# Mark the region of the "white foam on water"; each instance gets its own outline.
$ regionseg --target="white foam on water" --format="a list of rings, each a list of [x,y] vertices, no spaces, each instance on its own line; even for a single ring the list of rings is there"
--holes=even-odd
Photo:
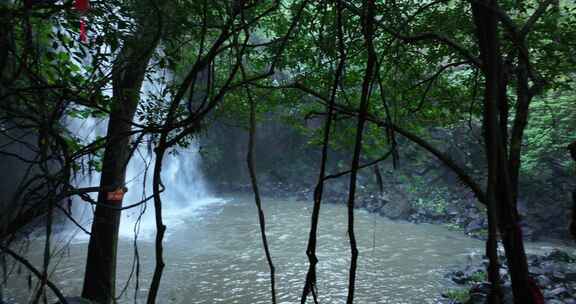
[[[189,147],[175,154],[166,155],[163,162],[162,175],[162,182],[166,190],[161,194],[162,202],[162,218],[167,227],[167,236],[190,220],[200,215],[201,209],[210,205],[224,203],[225,201],[212,195],[206,183],[201,170],[201,160],[198,141],[194,140]],[[134,204],[152,196],[152,172],[155,159],[153,155],[144,157],[140,155],[132,158],[128,166],[126,184],[129,190],[124,199],[124,205]],[[139,239],[148,240],[154,238],[156,230],[154,206],[153,199],[149,199],[145,206],[135,208],[123,212],[119,233],[121,237],[133,238],[137,229]]]
[[[213,195],[206,182],[201,169],[202,160],[199,150],[200,146],[198,139],[193,139],[187,148],[180,148],[170,151],[164,158],[162,170],[162,182],[165,187],[165,192],[161,193],[163,218],[164,223],[167,227],[167,237],[188,221],[199,216],[202,208],[212,205],[225,203],[225,201]],[[155,155],[139,148],[134,154],[128,165],[126,175],[126,186],[128,190],[123,201],[124,206],[134,204],[152,196],[152,179]],[[134,238],[137,232],[139,240],[153,240],[156,232],[154,201],[151,199],[137,207],[122,211],[119,236],[123,238]],[[107,119],[100,119],[89,117],[85,119],[71,118],[65,122],[69,130],[85,144],[92,142],[99,136],[105,136],[108,123]],[[142,87],[141,102],[145,102],[158,96],[168,99],[169,95],[162,92],[172,77],[168,71],[151,72],[151,77],[147,77]],[[93,216],[93,206],[77,197],[73,199],[73,215],[84,228],[89,231]],[[77,175],[73,183],[77,187],[92,187],[99,186],[100,178],[100,173],[94,171],[90,174],[86,173]],[[85,242],[89,240],[89,236],[70,222],[70,231],[74,237],[74,242]],[[92,193],[91,197],[96,201],[97,193]]]

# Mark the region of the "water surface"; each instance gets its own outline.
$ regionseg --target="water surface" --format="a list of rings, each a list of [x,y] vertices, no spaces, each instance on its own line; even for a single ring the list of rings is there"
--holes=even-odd
[[[169,228],[165,248],[166,263],[158,303],[232,303],[243,304],[270,303],[269,272],[261,243],[257,215],[251,195],[234,195],[219,203],[209,204],[187,216],[185,207],[180,214],[173,211],[166,219]],[[449,269],[465,263],[471,253],[481,254],[483,243],[441,226],[396,222],[362,211],[356,211],[356,233],[360,253],[356,289],[356,303],[434,303],[438,296],[452,284],[444,275]],[[310,225],[311,203],[285,199],[265,199],[263,202],[267,219],[269,242],[277,274],[277,292],[279,303],[298,303],[308,265],[305,253]],[[346,208],[342,205],[324,204],[321,212],[318,245],[318,290],[321,303],[346,303],[350,249],[346,231]],[[87,243],[76,237],[65,251],[54,258],[54,270],[51,277],[62,289],[66,295],[79,295],[81,290]],[[118,303],[134,303],[134,297],[143,303],[154,267],[154,245],[150,235],[141,235],[137,245],[140,259],[139,291],[135,294],[134,277]],[[120,240],[118,262],[118,291],[122,290],[131,272],[134,258],[134,243],[132,238],[124,236]],[[8,282],[7,297],[24,304],[29,296],[25,274]],[[41,265],[42,240],[31,241],[28,257],[37,265]],[[175,229],[170,229],[171,216],[179,218]],[[67,239],[62,236],[58,248],[63,247]],[[132,229],[124,223],[123,231]]]

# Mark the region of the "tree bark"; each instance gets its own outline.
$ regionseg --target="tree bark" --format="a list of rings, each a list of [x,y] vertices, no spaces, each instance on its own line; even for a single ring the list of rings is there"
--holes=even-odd
[[[318,224],[320,216],[320,212],[324,190],[324,185],[326,174],[326,169],[328,158],[330,136],[331,132],[334,115],[334,105],[344,70],[346,60],[346,56],[344,42],[344,34],[342,20],[342,14],[343,8],[342,1],[338,0],[336,7],[336,22],[338,41],[338,50],[339,58],[334,80],[331,91],[330,100],[326,106],[327,116],[324,123],[323,138],[320,166],[318,180],[314,190],[314,202],[311,220],[311,225],[306,253],[309,261],[309,266],[306,277],[305,284],[301,298],[301,304],[305,304],[309,293],[312,292],[314,302],[318,303],[316,287],[316,267],[318,260],[316,253]]]
[[[373,167],[374,175],[375,173],[376,182],[377,184],[380,197],[380,199],[382,198],[384,191],[383,179],[382,175],[380,171],[380,168],[378,164],[375,164]]]
[[[576,240],[576,189],[574,189],[572,193],[572,198],[573,202],[572,209],[572,214],[571,221],[569,229],[571,235],[574,240]],[[576,141],[575,141],[568,146],[572,159],[576,162]]]
[[[255,102],[251,94],[250,90],[246,87],[247,95],[250,105],[249,132],[248,149],[246,157],[246,161],[249,172],[255,203],[257,208],[260,231],[263,247],[270,271],[271,301],[272,304],[276,304],[275,273],[275,267],[273,263],[266,233],[266,226],[265,215],[262,206],[258,184],[254,158],[254,151],[256,132],[256,107]],[[243,68],[242,70],[243,78],[246,78]]]
[[[351,259],[349,275],[347,304],[352,304],[354,300],[355,284],[357,265],[357,261],[359,252],[357,246],[354,229],[354,208],[356,191],[357,175],[362,148],[364,127],[367,119],[372,85],[376,71],[377,59],[373,43],[374,35],[374,19],[375,1],[369,0],[364,3],[362,21],[362,28],[364,39],[364,44],[367,50],[368,54],[362,88],[356,131],[354,151],[351,163],[351,168],[347,206],[348,216],[348,234],[350,243]]]
[[[148,63],[158,42],[152,30],[155,23],[145,22],[137,29],[136,34],[126,40],[113,68],[113,102],[109,120],[100,184],[100,189],[117,189],[124,188],[126,169],[131,153],[130,143],[132,123],[140,97],[140,92]],[[104,190],[99,192],[97,205],[91,231],[82,297],[103,304],[108,304],[114,302],[116,278],[116,261],[118,234],[121,212],[113,208],[122,207],[122,201],[109,200],[107,196],[108,192]]]
[[[500,50],[498,30],[498,18],[491,9],[497,7],[497,0],[486,0],[481,3],[472,2],[472,11],[478,37],[483,70],[485,78],[484,114],[485,142],[488,165],[488,182],[486,194],[488,202],[489,217],[494,217],[493,211],[497,214],[497,219],[506,255],[509,272],[511,277],[514,302],[518,304],[527,304],[538,303],[538,289],[529,278],[528,267],[515,200],[515,192],[516,186],[511,183],[510,164],[507,154],[507,143],[506,136],[507,130],[508,108],[506,95],[507,83],[503,68],[503,62]]]
[[[10,38],[11,28],[8,21],[9,19],[8,13],[0,12],[0,84],[4,81],[4,71],[7,67],[8,59],[10,44]],[[0,85],[0,93],[2,93],[2,86]]]

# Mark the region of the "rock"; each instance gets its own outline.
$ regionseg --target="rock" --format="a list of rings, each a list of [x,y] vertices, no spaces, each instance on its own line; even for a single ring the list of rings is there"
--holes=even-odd
[[[547,276],[543,275],[539,275],[537,278],[537,279],[539,286],[543,286],[545,287],[550,286],[552,282],[551,281]]]
[[[455,208],[456,207],[450,206],[448,208],[447,206],[446,212],[449,216],[454,217],[458,216],[460,213],[460,211]]]
[[[543,274],[544,273],[551,274],[555,272],[556,270],[556,268],[554,264],[549,262],[545,262],[541,264],[539,268],[541,269],[541,273]]]
[[[67,297],[65,298],[68,304],[92,304],[94,303],[89,300],[85,299],[81,297]],[[59,302],[55,303],[56,304],[61,304],[60,300]]]
[[[487,300],[487,298],[486,294],[479,292],[471,292],[469,295],[470,297],[466,304],[485,304]]]
[[[485,229],[484,221],[483,218],[475,218],[471,222],[470,221],[466,227],[466,231],[469,232],[473,232]]]
[[[482,304],[486,303],[487,299],[487,295],[489,294],[490,290],[490,284],[488,283],[482,283],[475,285],[473,285],[469,292],[470,299],[465,303],[468,304]]]
[[[565,288],[563,287],[559,287],[554,289],[550,292],[553,296],[554,296],[558,297],[568,292],[569,291]]]
[[[526,227],[522,229],[522,234],[525,240],[533,240],[535,235],[534,230],[528,227]]]
[[[541,276],[539,277],[545,277],[543,276],[546,272],[542,267],[536,266],[532,266],[530,270],[532,274],[536,274]]]
[[[565,274],[565,280],[568,281],[572,282],[576,282],[576,272],[568,272],[566,273]]]
[[[508,286],[503,288],[503,303],[513,303],[513,294],[512,290],[510,286]]]
[[[451,276],[452,281],[456,283],[457,284],[466,284],[468,280],[468,278],[463,271],[455,271]]]
[[[576,257],[575,257],[570,254],[566,252],[562,251],[556,249],[556,250],[551,251],[550,253],[545,256],[545,260],[549,260],[554,261],[568,263],[576,262]]]
[[[553,275],[553,279],[555,279],[555,281],[564,281],[566,277],[565,278],[565,274],[559,271],[554,271]]]
[[[402,220],[408,219],[413,210],[408,201],[404,200],[399,200],[397,201],[391,201],[381,208],[379,213],[384,216],[388,217],[391,219],[404,219]]]
[[[533,254],[527,255],[528,260],[531,272],[537,283],[541,288],[547,304],[576,304],[576,263],[571,262],[573,257],[568,253],[558,251],[554,251],[544,256]],[[471,299],[466,304],[486,303],[490,285],[486,282],[478,283],[474,280],[470,280],[475,271],[483,271],[484,269],[480,265],[486,266],[487,261],[483,259],[482,263],[473,262],[461,270],[452,272],[450,278],[456,283],[460,285],[469,286]],[[500,271],[503,279],[502,286],[504,303],[512,303],[512,294],[510,278],[506,271],[506,266],[504,262]],[[505,260],[500,251],[499,253],[501,260]]]

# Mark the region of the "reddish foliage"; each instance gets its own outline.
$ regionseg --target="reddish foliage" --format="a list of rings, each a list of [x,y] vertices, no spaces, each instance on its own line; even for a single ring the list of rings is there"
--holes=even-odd
[[[75,9],[83,13],[88,11],[90,8],[90,4],[89,0],[75,0]]]
[[[532,278],[527,279],[529,280],[530,291],[535,304],[545,304],[544,297],[539,287],[536,283]]]
[[[85,21],[81,19],[80,22],[80,38],[81,42],[86,43],[87,41],[86,25]]]

